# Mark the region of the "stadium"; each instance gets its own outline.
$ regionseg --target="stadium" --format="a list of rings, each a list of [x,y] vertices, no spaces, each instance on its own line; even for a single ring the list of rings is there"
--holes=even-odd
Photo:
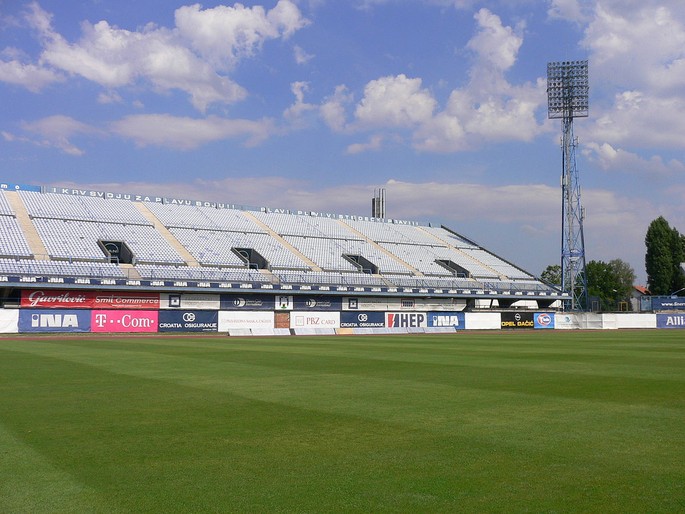
[[[0,256],[1,326],[3,332],[217,332],[230,335],[283,335],[453,332],[457,330],[540,329],[682,328],[685,305],[676,297],[649,297],[639,313],[582,313],[562,310],[568,295],[448,227],[382,217],[251,207],[195,200],[48,186],[2,184],[0,190]]]
[[[563,312],[564,294],[452,229],[407,221],[325,213],[293,212],[95,191],[5,184],[0,192],[1,251],[0,370],[0,512],[446,512],[674,512],[682,510],[683,364],[681,330],[549,330],[587,328],[685,328],[679,298],[664,299],[659,312],[604,314]]]
[[[194,200],[43,186],[3,184],[0,193],[0,221],[2,225],[0,276],[5,325],[20,332],[51,331],[117,332],[214,331],[236,335],[324,334],[362,332],[452,331],[466,328],[551,327],[553,313],[565,296],[536,277],[447,227],[402,220],[338,214],[248,207]]]

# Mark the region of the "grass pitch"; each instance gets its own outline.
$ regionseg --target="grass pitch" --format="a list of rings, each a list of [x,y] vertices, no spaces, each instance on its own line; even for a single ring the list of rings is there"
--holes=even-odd
[[[0,339],[0,512],[354,512],[685,512],[685,332],[677,331],[474,333],[432,336],[236,338],[220,337],[25,337]]]

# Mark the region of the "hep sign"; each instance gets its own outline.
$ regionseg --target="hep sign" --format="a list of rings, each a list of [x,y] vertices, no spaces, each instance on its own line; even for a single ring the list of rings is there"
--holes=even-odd
[[[427,327],[427,315],[424,313],[386,313],[386,327],[391,328],[408,328]]]

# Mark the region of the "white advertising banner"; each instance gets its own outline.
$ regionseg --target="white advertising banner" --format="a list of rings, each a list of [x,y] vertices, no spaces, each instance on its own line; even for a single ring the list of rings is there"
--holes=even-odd
[[[248,329],[253,330],[274,329],[274,313],[269,311],[219,311],[218,328],[218,332],[227,332],[234,329]]]
[[[401,310],[401,300],[398,298],[377,298],[355,297],[343,297],[342,308],[345,311],[376,311]]]
[[[579,320],[577,319],[575,314],[571,313],[555,313],[555,329],[564,330],[578,329],[580,326]]]
[[[342,301],[342,311],[392,311],[392,312],[405,311],[409,312],[414,311],[420,312],[431,311],[462,311],[466,306],[466,300],[460,299],[452,299],[448,298],[444,299],[434,298],[429,299],[421,298],[392,298],[370,297],[344,297]]]
[[[0,309],[0,333],[18,333],[19,309],[12,309],[10,310]]]
[[[160,300],[160,309],[203,310],[220,310],[220,295],[216,294],[202,294],[162,293]]]
[[[617,315],[617,328],[622,329],[645,328],[657,328],[657,316],[653,313],[642,313],[640,314],[623,314]]]
[[[465,315],[465,330],[488,330],[501,329],[501,317],[500,313],[489,313],[485,312],[481,313],[466,312]]]
[[[290,328],[313,328],[317,329],[340,328],[340,312],[309,312],[293,311],[290,316]]]

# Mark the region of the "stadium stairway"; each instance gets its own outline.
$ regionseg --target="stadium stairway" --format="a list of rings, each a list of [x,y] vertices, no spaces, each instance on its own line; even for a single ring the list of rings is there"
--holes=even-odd
[[[406,262],[390,252],[381,246],[375,241],[342,220],[337,221],[356,234],[361,237],[367,242],[373,246],[380,252],[386,255],[409,270],[414,275],[420,277],[425,276],[422,272],[410,265]]]
[[[193,256],[160,221],[147,207],[143,202],[133,202],[133,204],[146,219],[151,222],[156,231],[160,233],[167,241],[180,255],[189,267],[200,267],[200,264]]]
[[[15,213],[16,219],[26,239],[35,260],[50,260],[47,250],[31,219],[25,206],[17,191],[5,191],[5,197]]]
[[[120,263],[119,268],[125,273],[126,277],[130,280],[140,280],[142,277],[136,268],[132,264],[128,264]]]
[[[498,275],[500,280],[507,280],[507,277],[497,270],[493,268],[486,263],[477,258],[472,255],[468,255],[459,248],[454,248],[454,250],[462,254],[467,258],[471,259],[476,262],[481,266],[489,270]],[[443,238],[439,237],[435,234],[428,232],[419,227],[423,232],[431,236],[442,243],[447,245],[452,246],[450,242]],[[447,227],[444,227],[445,230],[449,230],[451,232]]]
[[[293,246],[272,229],[248,211],[243,211],[242,214],[264,229],[267,233],[302,260],[314,271],[319,272],[323,271],[319,266]]]

